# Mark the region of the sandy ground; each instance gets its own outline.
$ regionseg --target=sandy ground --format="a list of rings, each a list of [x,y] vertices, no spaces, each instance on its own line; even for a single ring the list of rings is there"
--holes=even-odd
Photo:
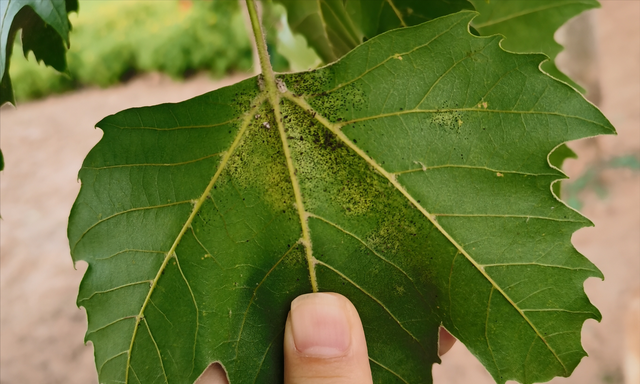
[[[77,290],[86,266],[80,262],[74,270],[69,254],[66,232],[68,214],[79,189],[76,176],[85,155],[101,137],[100,131],[90,128],[103,117],[129,107],[182,100],[240,80],[238,76],[217,82],[199,76],[183,83],[176,83],[154,74],[108,90],[89,89],[22,105],[16,110],[4,107],[0,112],[1,144],[7,168],[0,175],[1,187],[0,326],[0,384],[40,383],[96,383],[91,346],[82,345],[86,322],[84,311],[75,306]],[[603,313],[603,322],[588,321],[583,328],[584,346],[591,356],[580,364],[571,378],[551,381],[557,384],[623,383],[625,346],[639,347],[640,340],[630,339],[628,313],[632,300],[640,295],[640,173],[623,169],[604,171],[599,178],[609,192],[603,200],[588,190],[580,195],[584,203],[583,213],[593,220],[596,226],[578,231],[573,238],[575,246],[604,272],[607,280],[588,279],[585,286],[590,297]],[[585,140],[572,145],[582,158],[567,163],[567,173],[575,178],[598,162],[620,155],[640,155],[640,1],[606,1],[596,14],[602,99],[599,105],[618,130],[619,136]],[[443,359],[443,364],[434,368],[435,384],[492,383],[492,379],[462,344],[458,343]]]

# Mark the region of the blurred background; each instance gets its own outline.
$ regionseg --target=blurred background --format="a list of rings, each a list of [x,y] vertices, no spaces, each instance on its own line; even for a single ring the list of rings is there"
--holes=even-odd
[[[80,187],[76,177],[85,155],[101,138],[101,130],[92,129],[95,123],[105,116],[130,107],[181,101],[254,75],[256,68],[243,10],[236,1],[114,1],[80,0],[80,13],[70,15],[73,27],[68,55],[69,72],[62,75],[21,55],[16,46],[10,69],[18,108],[6,105],[0,109],[0,143],[7,167],[0,175],[1,214],[0,249],[0,383],[97,383],[92,346],[82,344],[87,321],[83,310],[75,307],[76,293],[87,264],[72,265],[66,235],[67,216]],[[640,0],[603,0],[601,9],[585,12],[558,31],[555,38],[567,48],[557,59],[558,66],[587,89],[587,97],[600,108],[618,130],[619,136],[586,139],[569,144],[580,157],[566,161],[565,169],[571,179],[563,183],[563,199],[594,221],[595,227],[581,229],[572,236],[575,247],[604,271],[605,281],[590,279],[584,284],[588,295],[603,314],[603,322],[587,321],[583,328],[583,343],[590,356],[582,361],[571,378],[554,378],[553,384],[640,383]],[[263,6],[263,18],[275,71],[302,70],[316,67],[320,61],[303,37],[291,35],[282,6]],[[434,384],[493,383],[491,377],[463,345],[458,342],[434,369]]]

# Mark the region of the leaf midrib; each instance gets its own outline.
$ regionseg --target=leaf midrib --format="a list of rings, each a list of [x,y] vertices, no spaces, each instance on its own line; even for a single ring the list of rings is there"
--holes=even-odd
[[[280,90],[274,89],[269,94],[269,101],[272,107],[281,140],[292,187],[294,194],[296,207],[302,231],[302,237],[301,242],[305,248],[305,253],[307,261],[311,286],[313,292],[318,292],[318,287],[315,266],[317,261],[313,255],[309,227],[303,200],[290,149],[280,109]],[[275,87],[275,80],[272,86]]]

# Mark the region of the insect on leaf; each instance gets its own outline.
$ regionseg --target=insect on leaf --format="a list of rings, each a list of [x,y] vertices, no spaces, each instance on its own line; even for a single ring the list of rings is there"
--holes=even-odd
[[[185,383],[194,381],[210,362],[220,361],[233,384],[282,382],[282,332],[292,298],[313,290],[340,292],[354,302],[363,320],[375,383],[431,383],[430,365],[437,362],[438,327],[442,324],[471,350],[500,384],[511,379],[531,384],[570,374],[585,354],[579,339],[583,321],[601,316],[582,290],[584,280],[602,273],[571,246],[571,233],[592,223],[554,197],[550,184],[564,175],[548,163],[547,154],[564,141],[616,132],[604,116],[573,89],[539,71],[542,55],[507,53],[499,45],[500,37],[475,37],[467,29],[475,12],[461,12],[416,26],[387,32],[361,45],[334,64],[314,71],[279,75],[278,103],[272,105],[256,77],[181,103],[125,110],[97,123],[105,135],[87,157],[79,174],[83,185],[71,214],[68,232],[73,259],[89,263],[77,300],[88,314],[87,340],[93,342],[100,383]]]

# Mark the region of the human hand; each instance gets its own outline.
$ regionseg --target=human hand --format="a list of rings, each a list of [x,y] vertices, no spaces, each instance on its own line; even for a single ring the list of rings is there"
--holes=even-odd
[[[285,384],[372,384],[372,379],[363,327],[357,311],[351,302],[342,295],[335,293],[313,293],[299,296],[291,304],[291,309],[287,319],[284,338]],[[199,378],[196,384],[229,384],[221,366],[215,364]],[[440,331],[439,354],[443,355],[452,347],[456,339],[441,327]]]

